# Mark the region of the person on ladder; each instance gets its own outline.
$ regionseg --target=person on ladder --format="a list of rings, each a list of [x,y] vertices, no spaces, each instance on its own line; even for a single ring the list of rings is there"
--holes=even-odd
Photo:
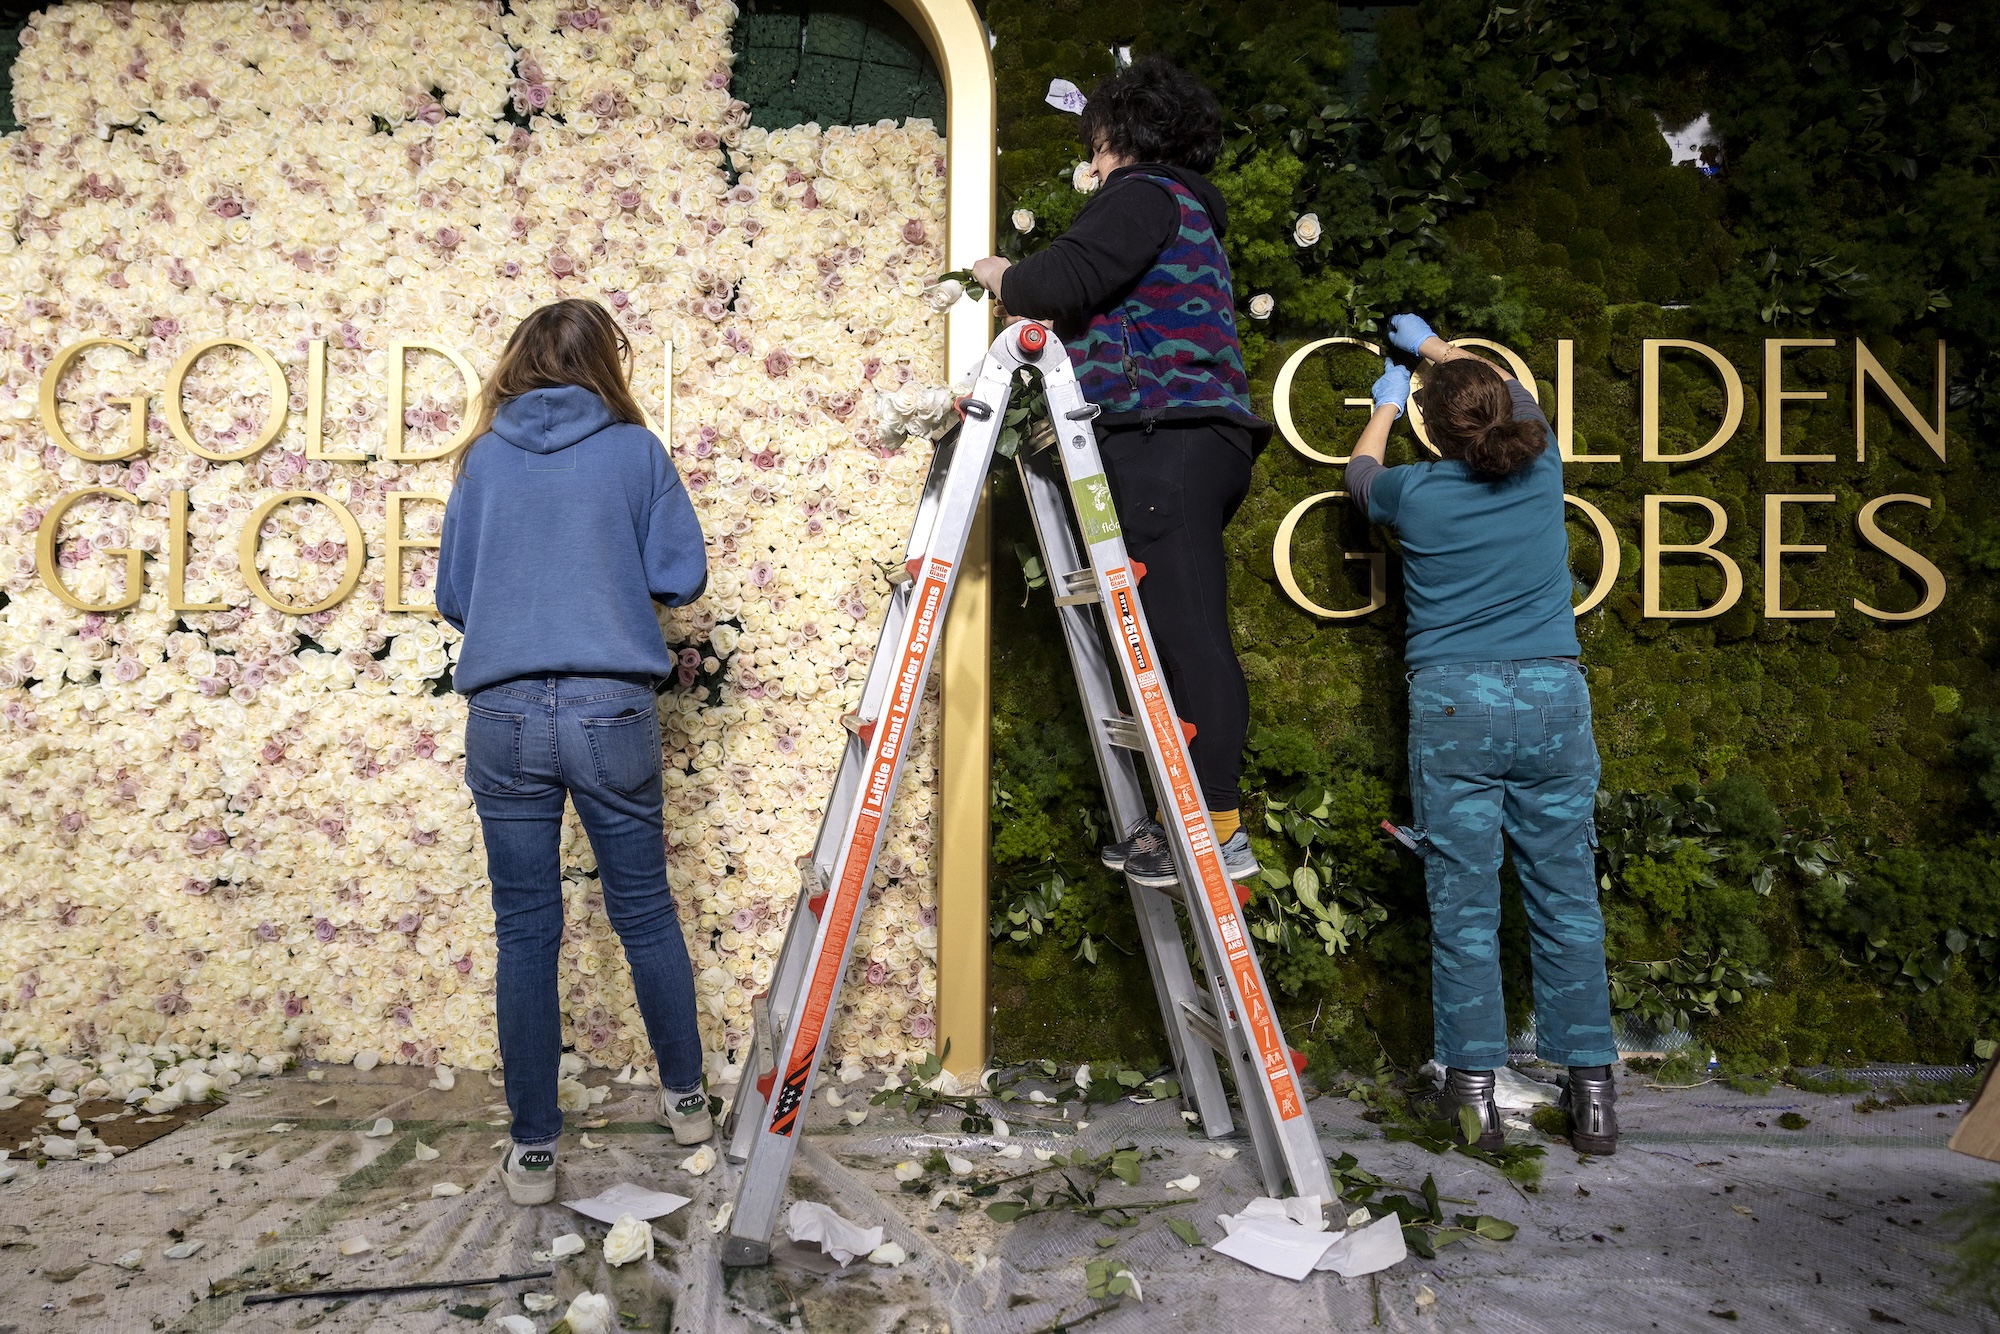
[[[1422,854],[1432,918],[1435,1059],[1446,1068],[1445,1114],[1470,1106],[1479,1116],[1478,1146],[1492,1151],[1504,1143],[1493,1074],[1509,1056],[1498,949],[1503,841],[1511,845],[1530,923],[1538,1055],[1570,1068],[1562,1105],[1572,1114],[1572,1144],[1580,1153],[1611,1154],[1617,1138],[1609,996],[1594,860],[1594,813],[1600,770],[1571,599],[1562,464],[1546,419],[1526,388],[1492,364],[1442,341],[1417,315],[1399,314],[1389,324],[1393,347],[1430,363],[1418,402],[1441,459],[1384,467],[1389,429],[1406,408],[1412,375],[1391,361],[1373,387],[1374,410],[1346,469],[1345,484],[1357,509],[1395,533],[1402,547],[1408,615],[1410,839]]]
[[[1139,588],[1174,703],[1183,721],[1194,727],[1190,753],[1229,876],[1244,881],[1260,871],[1240,818],[1240,772],[1249,716],[1248,689],[1231,637],[1223,530],[1246,496],[1254,459],[1273,429],[1252,411],[1239,343],[1229,265],[1221,242],[1228,223],[1223,198],[1202,173],[1212,167],[1222,142],[1218,102],[1200,81],[1161,57],[1146,57],[1099,83],[1084,107],[1081,127],[1099,189],[1065,234],[1019,264],[993,256],[973,264],[975,279],[998,296],[1008,316],[1049,321],[1068,349],[1084,396],[1103,411],[1096,421],[1100,450],[1129,555],[1146,569]],[[1164,829],[1150,817],[1102,852],[1104,864],[1143,885],[1172,886],[1178,878]]]

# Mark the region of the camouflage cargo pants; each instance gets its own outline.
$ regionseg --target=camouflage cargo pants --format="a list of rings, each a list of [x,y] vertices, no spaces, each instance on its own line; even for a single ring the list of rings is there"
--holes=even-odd
[[[1530,924],[1538,1055],[1547,1060],[1581,1067],[1616,1061],[1610,1023],[1603,926],[1595,880],[1593,811],[1601,769],[1592,734],[1590,697],[1580,668],[1563,659],[1432,666],[1409,673],[1409,763],[1415,839],[1423,853],[1432,918],[1435,1055],[1446,1066],[1482,1071],[1505,1064],[1508,1048],[1498,946],[1503,838],[1512,845]]]

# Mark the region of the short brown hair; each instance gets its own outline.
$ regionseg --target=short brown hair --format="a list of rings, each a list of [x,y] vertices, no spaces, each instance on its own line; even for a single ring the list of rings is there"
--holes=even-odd
[[[474,429],[455,460],[454,476],[462,476],[472,447],[491,430],[496,411],[510,400],[536,389],[577,385],[597,394],[616,420],[644,426],[644,415],[630,389],[624,366],[630,358],[630,341],[609,312],[596,301],[573,297],[534,309],[515,329],[480,397]]]
[[[1536,419],[1516,417],[1507,381],[1493,366],[1475,356],[1444,361],[1427,369],[1418,400],[1430,435],[1444,457],[1461,460],[1475,473],[1491,477],[1506,477],[1524,470],[1538,458],[1547,446],[1546,426]]]

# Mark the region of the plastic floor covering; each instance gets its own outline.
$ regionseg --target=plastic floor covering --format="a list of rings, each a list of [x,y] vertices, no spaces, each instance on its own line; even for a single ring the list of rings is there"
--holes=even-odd
[[[583,1197],[621,1180],[693,1196],[692,1204],[657,1222],[657,1258],[609,1269],[599,1245],[607,1228],[557,1206],[513,1207],[494,1174],[506,1117],[484,1075],[464,1072],[451,1092],[428,1089],[424,1070],[329,1068],[245,1083],[227,1106],[109,1164],[29,1164],[0,1191],[0,1334],[70,1331],[475,1331],[522,1310],[520,1295],[541,1292],[561,1299],[533,1322],[545,1334],[572,1294],[590,1287],[611,1296],[623,1329],[685,1332],[793,1330],[886,1334],[1348,1330],[2000,1330],[2000,1319],[1950,1298],[1940,1279],[1951,1233],[1942,1216],[2000,1176],[2000,1169],[1944,1148],[1963,1105],[1856,1113],[1854,1097],[1648,1089],[1644,1076],[1621,1074],[1625,1138],[1616,1158],[1587,1160],[1551,1143],[1539,1189],[1528,1193],[1480,1162],[1385,1141],[1357,1104],[1325,1097],[1310,1104],[1325,1147],[1406,1188],[1434,1173],[1440,1193],[1521,1225],[1510,1242],[1468,1240],[1369,1278],[1282,1281],[1180,1240],[1168,1220],[1188,1219],[1208,1243],[1224,1235],[1215,1218],[1263,1192],[1247,1142],[1228,1160],[1184,1128],[1174,1102],[1099,1107],[1080,1131],[1009,1106],[1014,1143],[1088,1154],[1131,1143],[1161,1155],[1120,1198],[1159,1200],[1184,1172],[1202,1178],[1190,1201],[1121,1231],[1069,1214],[1036,1215],[1008,1225],[899,1189],[893,1164],[945,1147],[991,1180],[1038,1164],[996,1155],[997,1142],[865,1103],[877,1079],[846,1088],[842,1112],[819,1100],[791,1182],[792,1197],[824,1201],[863,1226],[880,1225],[910,1256],[900,1267],[833,1267],[786,1251],[766,1269],[721,1271],[712,1221],[733,1192],[735,1170],[726,1161],[698,1179],[674,1166],[689,1156],[651,1122],[653,1091],[618,1089],[562,1141],[563,1198]],[[288,1285],[343,1287],[473,1278],[551,1268],[547,1280],[331,1303],[310,1298],[246,1307],[244,1297]],[[1144,1302],[1087,1298],[1086,1262],[1121,1258],[1143,1279]],[[590,1243],[583,1253],[539,1265],[532,1255],[571,1230]],[[163,1254],[183,1240],[205,1244],[185,1260]],[[378,1116],[394,1120],[393,1134],[363,1136]],[[1788,1110],[1811,1123],[1797,1132],[1778,1125]],[[432,1198],[439,1182],[460,1184],[465,1194]],[[851,1128],[841,1116],[862,1106],[869,1116]],[[113,1263],[138,1249],[138,1270]],[[356,1237],[371,1249],[342,1255]]]

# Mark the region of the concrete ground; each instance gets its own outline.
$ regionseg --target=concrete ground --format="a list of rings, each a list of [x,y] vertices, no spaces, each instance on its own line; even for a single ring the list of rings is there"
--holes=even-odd
[[[650,1122],[650,1092],[616,1087],[562,1142],[567,1199],[625,1180],[693,1196],[693,1204],[659,1222],[656,1260],[609,1269],[599,1246],[606,1229],[559,1206],[512,1207],[493,1173],[506,1116],[485,1076],[467,1072],[449,1093],[428,1088],[423,1070],[330,1068],[244,1083],[227,1106],[113,1162],[31,1164],[0,1190],[0,1334],[70,1331],[473,1331],[523,1311],[521,1294],[550,1293],[561,1300],[533,1323],[545,1334],[570,1296],[588,1287],[611,1295],[625,1330],[1017,1334],[1051,1331],[1518,1330],[2000,1330],[2000,1319],[1958,1303],[1942,1290],[1948,1211],[2000,1176],[2000,1168],[1944,1149],[1962,1106],[1855,1112],[1855,1096],[1650,1090],[1641,1076],[1621,1075],[1625,1140],[1616,1158],[1587,1160],[1551,1143],[1538,1191],[1524,1191],[1481,1162],[1385,1141],[1357,1104],[1325,1097],[1311,1104],[1325,1147],[1406,1188],[1433,1173],[1440,1193],[1521,1225],[1510,1242],[1465,1241],[1367,1279],[1278,1280],[1179,1239],[1169,1220],[1189,1220],[1206,1244],[1223,1236],[1215,1218],[1261,1193],[1248,1147],[1227,1160],[1185,1130],[1173,1102],[1095,1108],[1081,1132],[1009,1108],[1014,1144],[1093,1154],[1131,1143],[1152,1154],[1137,1188],[1112,1183],[1101,1199],[1180,1199],[1167,1180],[1198,1174],[1193,1198],[1122,1230],[1064,1213],[997,1225],[977,1208],[932,1205],[938,1178],[901,1190],[892,1166],[943,1147],[989,1180],[1037,1166],[1033,1152],[1002,1158],[991,1139],[957,1134],[955,1115],[921,1124],[883,1107],[848,1126],[875,1080],[849,1087],[840,1111],[817,1099],[791,1188],[865,1225],[879,1224],[911,1257],[897,1269],[859,1263],[841,1272],[794,1255],[755,1271],[720,1271],[711,1223],[734,1190],[730,1164],[695,1178],[674,1166],[688,1156]],[[553,1278],[447,1292],[246,1306],[245,1297],[289,1284],[339,1287],[490,1276],[541,1269]],[[1087,1261],[1122,1259],[1142,1278],[1145,1301],[1093,1301],[1084,1293]],[[590,1242],[584,1253],[541,1264],[532,1257],[571,1230]],[[164,1256],[179,1241],[205,1242],[190,1259]],[[363,1136],[378,1116],[394,1120],[392,1134]],[[1802,1131],[1780,1128],[1786,1111],[1810,1121]],[[443,1181],[466,1193],[433,1199]],[[136,1271],[113,1263],[138,1249]]]

